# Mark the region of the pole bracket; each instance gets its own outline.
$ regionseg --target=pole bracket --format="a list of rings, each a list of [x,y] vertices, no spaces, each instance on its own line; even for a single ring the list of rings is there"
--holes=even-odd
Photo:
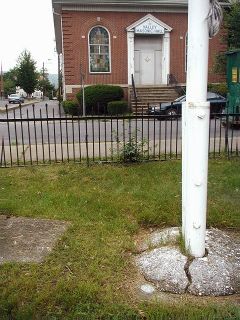
[[[210,108],[210,102],[208,101],[203,101],[201,102],[186,102],[186,107],[191,108],[206,108],[206,109]]]

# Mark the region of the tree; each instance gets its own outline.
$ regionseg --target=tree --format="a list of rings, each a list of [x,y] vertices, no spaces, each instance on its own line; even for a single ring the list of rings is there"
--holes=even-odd
[[[38,74],[38,80],[37,89],[43,92],[43,97],[45,96],[51,99],[53,98],[53,94],[54,94],[56,90],[55,91],[54,85],[51,84],[48,77],[48,73],[46,67],[45,69],[44,64],[43,62],[43,67],[41,70]]]
[[[220,52],[216,57],[214,68],[215,73],[225,74],[226,72],[226,56],[225,51],[228,51],[233,49],[240,48],[240,2],[238,1],[233,1],[233,4],[224,11],[224,19],[223,23],[224,29],[224,33],[222,39],[225,44],[227,44],[227,48],[224,52]]]
[[[4,95],[6,96],[12,93],[15,93],[16,91],[16,87],[18,84],[17,79],[18,75],[18,71],[16,67],[6,72],[5,72],[3,76],[4,82]]]
[[[233,4],[228,12],[226,12],[224,22],[225,22],[225,26],[228,31],[227,33],[228,35],[227,39],[228,47],[229,49],[233,49],[240,48],[240,3],[238,2],[237,2]]]
[[[25,50],[21,54],[18,59],[18,64],[17,68],[18,72],[17,81],[20,87],[29,95],[31,95],[34,91],[36,87],[38,80],[38,74],[36,70],[36,62],[33,60],[29,51]]]
[[[46,96],[50,98],[52,98],[53,94],[54,91],[55,93],[55,89],[54,87],[50,82],[46,74],[44,74],[44,78],[42,77],[39,78],[37,86],[37,89],[41,90],[44,94]]]

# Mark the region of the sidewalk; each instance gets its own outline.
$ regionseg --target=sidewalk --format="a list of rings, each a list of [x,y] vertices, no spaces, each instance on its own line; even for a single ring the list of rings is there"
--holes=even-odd
[[[2,113],[6,112],[6,104],[7,106],[8,111],[9,111],[20,108],[20,105],[18,104],[12,104],[8,103],[8,100],[3,100],[2,102],[1,100],[0,107],[0,113]],[[29,100],[25,100],[27,101],[21,104],[22,108],[24,106],[35,104],[42,101],[42,100],[31,99]]]

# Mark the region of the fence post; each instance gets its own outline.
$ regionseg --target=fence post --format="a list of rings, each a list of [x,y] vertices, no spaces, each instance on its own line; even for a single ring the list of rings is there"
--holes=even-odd
[[[225,131],[225,153],[229,152],[228,151],[228,133],[229,123],[229,119],[228,110],[226,116]]]

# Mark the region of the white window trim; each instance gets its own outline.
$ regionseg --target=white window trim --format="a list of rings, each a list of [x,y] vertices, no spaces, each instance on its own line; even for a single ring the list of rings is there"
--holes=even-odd
[[[111,62],[111,41],[110,34],[109,30],[105,27],[101,25],[95,25],[89,30],[88,35],[88,59],[89,73],[92,74],[110,74],[112,73]],[[90,62],[90,39],[89,37],[92,30],[98,27],[100,27],[106,30],[108,34],[109,42],[109,71],[105,72],[102,71],[98,72],[91,71]]]

